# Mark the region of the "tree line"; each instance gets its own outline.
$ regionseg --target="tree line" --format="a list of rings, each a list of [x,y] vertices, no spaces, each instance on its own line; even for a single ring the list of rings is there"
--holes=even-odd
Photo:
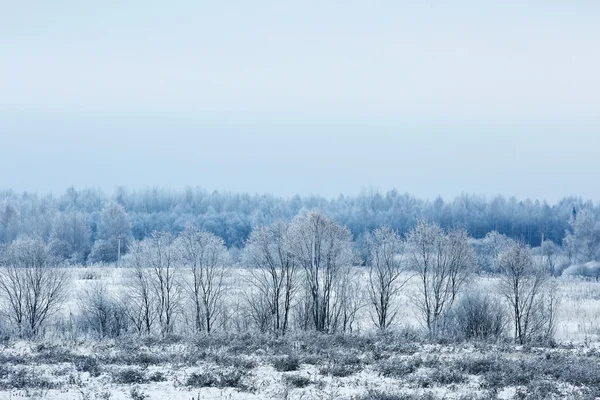
[[[464,228],[472,237],[479,239],[494,231],[536,247],[545,239],[561,246],[570,227],[567,221],[583,209],[598,221],[600,210],[597,204],[575,197],[567,197],[552,205],[535,200],[520,200],[498,196],[491,198],[465,194],[448,201],[439,197],[432,201],[419,199],[393,190],[386,193],[368,192],[355,196],[344,196],[328,199],[318,196],[296,196],[285,198],[268,195],[210,192],[193,187],[177,191],[154,188],[136,191],[119,188],[109,195],[94,189],[77,190],[72,187],[60,196],[0,191],[0,244],[8,244],[21,236],[38,237],[50,245],[54,255],[71,264],[80,264],[117,261],[119,242],[125,251],[132,241],[146,238],[156,231],[177,235],[191,224],[222,238],[228,248],[243,248],[254,227],[270,224],[278,220],[290,221],[295,217],[314,209],[321,210],[326,216],[347,227],[357,242],[365,244],[368,233],[384,224],[404,235],[421,219],[434,222],[444,229]]]
[[[124,261],[124,289],[119,292],[102,282],[92,285],[77,296],[78,310],[76,321],[79,331],[103,337],[116,337],[127,334],[168,336],[179,333],[208,334],[217,330],[258,331],[281,336],[298,329],[325,333],[353,332],[359,311],[366,311],[376,329],[385,330],[403,322],[398,311],[412,305],[425,332],[432,337],[447,335],[469,338],[501,337],[509,332],[519,343],[551,338],[555,328],[558,300],[549,268],[544,258],[536,257],[527,243],[494,232],[490,267],[498,276],[492,288],[477,290],[469,286],[481,270],[480,258],[467,231],[461,228],[443,228],[440,224],[421,219],[404,234],[389,226],[379,226],[366,234],[363,261],[349,228],[319,211],[310,211],[288,221],[280,220],[254,227],[240,252],[229,250],[224,240],[211,232],[189,225],[179,234],[158,230],[138,242],[128,237],[128,254]],[[22,236],[0,249],[0,297],[2,324],[20,336],[38,335],[51,316],[60,313],[69,295],[70,269],[62,267],[50,244],[37,237]]]

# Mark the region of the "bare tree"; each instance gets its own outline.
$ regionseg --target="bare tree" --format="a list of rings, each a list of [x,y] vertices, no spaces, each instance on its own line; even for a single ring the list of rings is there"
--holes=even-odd
[[[565,247],[568,251],[570,261],[574,263],[585,263],[591,261],[600,261],[600,223],[593,209],[584,208],[577,213],[574,213],[568,222],[570,227],[566,232],[563,240]]]
[[[370,234],[367,240],[367,244],[369,249],[369,257],[368,261],[369,273],[368,292],[370,302],[374,309],[376,314],[375,324],[379,329],[384,330],[391,324],[396,316],[398,310],[394,305],[394,301],[408,280],[408,278],[402,279],[403,274],[406,270],[406,264],[402,261],[403,253],[403,243],[401,238],[395,231],[388,227],[383,227],[375,230]]]
[[[153,289],[151,272],[147,265],[147,257],[145,244],[141,242],[135,242],[130,247],[130,256],[129,261],[130,265],[129,274],[126,284],[127,290],[123,297],[123,304],[130,322],[135,326],[139,333],[143,333],[150,334],[154,323],[157,317],[156,295]]]
[[[458,295],[472,274],[476,264],[475,254],[469,243],[469,238],[465,230],[452,230],[446,233],[436,224],[432,224],[420,220],[407,236],[407,256],[408,265],[419,281],[418,292],[412,299],[421,313],[430,335],[435,336],[444,328],[444,319],[447,313],[452,307]]]
[[[533,259],[530,248],[525,244],[516,242],[508,249],[499,255],[497,264],[502,274],[499,285],[500,294],[504,296],[510,306],[513,322],[515,342],[523,344],[535,338],[549,339],[554,331],[556,319],[556,311],[558,304],[558,299],[555,294],[556,292],[551,283],[550,274],[543,264],[536,264]]]
[[[157,313],[162,335],[167,335],[173,333],[175,325],[175,317],[181,301],[181,294],[178,269],[176,267],[176,252],[173,243],[173,238],[171,234],[163,232],[153,232],[149,238],[145,239],[142,243],[146,256],[147,266],[150,268],[152,277],[151,282],[156,295]]]
[[[191,296],[194,306],[196,330],[210,333],[213,329],[225,292],[226,267],[229,263],[227,249],[223,240],[211,233],[188,226],[178,237],[176,241],[179,253],[184,266],[191,270],[191,279],[186,277],[185,282]]]
[[[331,307],[331,323],[330,332],[352,332],[354,328],[355,317],[359,310],[366,306],[368,302],[365,296],[364,288],[361,284],[361,272],[353,268],[343,268],[339,277],[335,280],[334,287],[334,294]]]
[[[126,315],[121,305],[115,297],[111,295],[107,286],[105,283],[96,283],[92,287],[84,289],[78,302],[81,316],[85,322],[86,328],[90,329],[95,332],[101,337],[116,337],[127,330],[127,326]]]
[[[354,255],[352,249],[352,238],[349,230],[321,214],[317,212],[310,212],[305,216],[296,218],[290,225],[288,247],[296,262],[304,269],[307,288],[309,292],[310,306],[313,327],[319,332],[331,332],[333,328],[332,322],[332,307],[335,296],[335,286],[345,270],[354,264]]]
[[[44,322],[52,315],[57,312],[68,297],[68,284],[70,276],[65,269],[59,268],[49,249],[40,238],[20,237],[4,248],[2,256],[2,267],[0,273],[0,292],[4,300],[3,311],[14,324],[18,330],[20,337],[24,334],[37,335]]]
[[[273,332],[284,334],[288,329],[290,309],[293,297],[297,288],[296,275],[296,265],[287,247],[289,223],[278,221],[271,225],[257,228],[251,234],[246,244],[244,252],[245,260],[252,268],[250,272],[251,278],[250,283],[255,290],[247,296],[251,309],[256,315],[254,319],[262,325],[269,324]],[[261,309],[266,306],[266,311]]]

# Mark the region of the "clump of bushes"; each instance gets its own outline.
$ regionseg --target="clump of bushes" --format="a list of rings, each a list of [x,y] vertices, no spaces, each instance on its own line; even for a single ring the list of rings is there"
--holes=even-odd
[[[114,371],[113,371],[112,375],[112,379],[114,383],[121,384],[142,384],[148,382],[143,371],[138,368],[128,368]]]
[[[243,390],[249,390],[249,387],[243,382],[247,376],[246,373],[232,368],[221,370],[210,370],[199,373],[193,373],[188,376],[185,382],[186,386],[199,388],[206,387],[224,388],[227,387],[237,388]]]
[[[42,376],[38,373],[29,369],[23,368],[17,370],[9,371],[4,380],[0,381],[0,389],[8,390],[13,389],[53,389],[58,387],[58,384],[52,382],[47,378]]]
[[[320,373],[323,375],[327,375],[341,378],[350,376],[363,370],[360,364],[339,364],[333,363],[325,366],[320,369]]]
[[[508,315],[501,303],[487,294],[483,294],[478,292],[473,292],[462,297],[458,304],[449,315],[448,332],[451,336],[466,340],[475,339],[484,340],[493,339],[497,339],[504,334],[508,321]]]
[[[396,358],[385,360],[378,364],[377,368],[380,374],[386,377],[400,378],[413,373],[419,369],[423,364],[423,360],[419,357],[411,357],[404,359],[400,359]]]
[[[304,388],[314,383],[309,377],[303,375],[297,374],[290,374],[284,376],[284,380],[288,385],[293,387],[296,388]]]
[[[84,356],[75,362],[76,370],[80,372],[85,372],[89,373],[91,377],[96,377],[100,376],[101,372],[100,365],[98,361],[95,357]]]
[[[272,364],[275,369],[280,372],[286,372],[297,371],[300,366],[300,362],[297,356],[291,355],[284,356],[279,356],[273,358]]]

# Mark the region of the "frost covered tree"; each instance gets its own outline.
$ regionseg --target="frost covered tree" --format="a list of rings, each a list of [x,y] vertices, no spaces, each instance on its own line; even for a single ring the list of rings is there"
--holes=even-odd
[[[585,263],[591,261],[600,261],[600,222],[597,218],[593,210],[585,208],[573,214],[569,221],[569,229],[565,232],[564,245],[568,252],[569,257],[572,263]]]
[[[547,339],[551,337],[555,329],[558,303],[558,298],[547,269],[543,264],[534,262],[529,246],[523,243],[516,242],[498,256],[497,264],[501,273],[499,285],[499,292],[507,301],[511,311],[513,323],[515,341],[522,344],[537,338]]]
[[[546,267],[549,273],[554,276],[558,276],[562,273],[562,269],[566,266],[564,262],[563,252],[560,247],[550,240],[544,240],[541,244],[540,249],[541,251],[542,261]]]
[[[191,272],[191,276],[186,275],[185,282],[193,304],[195,326],[197,331],[205,331],[209,333],[214,330],[214,326],[225,295],[225,279],[228,273],[229,257],[224,241],[220,238],[213,234],[193,227],[187,227],[177,238],[175,243],[182,265]]]
[[[465,286],[474,271],[476,264],[476,259],[474,251],[469,243],[468,234],[463,230],[452,230],[445,232],[439,225],[420,220],[407,236],[407,262],[410,269],[415,275],[418,280],[417,291],[413,296],[413,300],[421,314],[430,335],[435,336],[443,330],[446,315]]]
[[[83,264],[90,252],[91,248],[91,232],[85,214],[78,212],[63,212],[56,215],[53,221],[51,233],[49,239],[49,245],[53,254],[63,260],[67,260],[73,264]]]
[[[126,290],[123,297],[123,303],[126,314],[129,320],[139,333],[150,334],[156,320],[158,308],[155,291],[153,289],[153,282],[152,272],[148,266],[146,245],[141,242],[134,242],[130,247],[129,266],[126,277],[125,284]]]
[[[477,241],[477,245],[476,249],[478,265],[488,271],[495,271],[495,266],[494,264],[497,259],[498,255],[508,247],[510,246],[513,240],[505,235],[493,230],[492,232],[488,232],[484,238]]]
[[[126,211],[121,205],[115,202],[109,202],[102,210],[97,229],[97,237],[90,255],[90,261],[95,262],[112,262],[117,261],[119,253],[124,254],[127,250],[133,239],[131,232],[131,223]]]
[[[111,294],[108,286],[104,283],[97,283],[83,290],[78,300],[80,316],[84,324],[84,328],[96,333],[100,338],[111,337],[117,337],[127,331],[127,315],[121,302]]]
[[[407,278],[403,275],[406,271],[406,264],[403,260],[404,247],[402,239],[397,232],[388,227],[383,227],[375,230],[368,236],[367,243],[369,254],[368,262],[369,274],[368,292],[370,302],[374,309],[376,316],[373,320],[379,329],[384,330],[393,322],[398,310],[394,303],[400,292],[407,282]]]
[[[288,248],[288,239],[289,223],[282,221],[277,221],[270,225],[259,227],[252,231],[244,249],[244,260],[250,268],[250,283],[254,289],[253,293],[248,294],[248,302],[255,320],[263,329],[268,326],[271,331],[277,334],[285,334],[288,328],[292,300],[297,288],[296,264]]]
[[[181,304],[181,299],[182,295],[181,290],[179,269],[177,268],[177,255],[171,234],[163,232],[154,232],[150,237],[143,240],[141,244],[145,257],[146,266],[150,269],[151,284],[155,294],[158,321],[161,328],[161,334],[165,335],[172,334],[174,330],[177,312]]]
[[[352,248],[352,237],[350,231],[345,227],[317,212],[311,212],[304,216],[295,218],[290,225],[289,232],[288,248],[295,261],[304,271],[308,300],[309,313],[313,328],[320,332],[331,332],[333,328],[334,317],[333,308],[337,298],[342,294],[336,292],[336,286],[350,267],[354,264],[355,257]]]
[[[21,236],[10,244],[4,247],[0,256],[0,297],[3,301],[3,312],[15,326],[20,335],[37,335],[48,318],[57,312],[68,297],[69,273],[64,269],[57,266],[56,259],[41,239]]]

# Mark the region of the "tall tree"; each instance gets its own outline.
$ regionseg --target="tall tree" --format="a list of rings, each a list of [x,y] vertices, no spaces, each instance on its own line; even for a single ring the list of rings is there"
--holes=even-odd
[[[213,330],[216,319],[225,294],[225,279],[228,272],[228,266],[229,262],[227,249],[223,240],[211,233],[192,227],[188,227],[177,237],[176,244],[180,257],[185,267],[191,271],[191,277],[186,277],[185,282],[191,297],[194,307],[194,314],[196,330],[209,333]]]
[[[265,319],[273,332],[284,334],[288,328],[292,299],[297,289],[296,274],[296,265],[287,246],[288,240],[289,224],[280,220],[270,225],[259,227],[253,230],[246,244],[244,251],[245,260],[251,268],[250,273],[252,278],[250,282],[256,292],[249,295],[249,301],[254,313],[263,316],[258,319],[264,321]],[[266,311],[260,306],[266,306]]]
[[[368,266],[369,270],[369,282],[368,287],[369,299],[377,317],[373,320],[379,329],[384,330],[392,323],[397,313],[397,307],[393,304],[409,278],[403,275],[406,270],[406,264],[403,260],[404,246],[401,238],[397,232],[388,227],[383,227],[375,230],[370,234],[367,241],[369,250]]]
[[[565,232],[564,243],[572,262],[575,263],[585,263],[589,261],[600,261],[600,223],[594,211],[588,208],[584,208],[578,212],[573,214],[569,220],[569,229]]]
[[[436,224],[420,221],[407,235],[407,261],[410,269],[416,276],[419,283],[417,292],[413,298],[415,304],[421,312],[425,325],[432,336],[439,334],[444,328],[446,314],[452,307],[459,294],[463,289],[474,271],[476,264],[475,254],[469,243],[469,237],[465,230],[453,230],[446,232]]]
[[[513,320],[514,334],[515,339],[518,343],[523,344],[537,337],[546,339],[552,336],[555,325],[558,302],[548,269],[542,264],[534,262],[529,246],[520,242],[516,242],[499,255],[497,263],[501,273],[499,288],[501,295],[505,297],[510,307]]]
[[[66,270],[57,266],[56,261],[47,247],[41,239],[22,236],[4,248],[0,257],[1,262],[0,275],[0,297],[4,298],[6,307],[3,311],[15,325],[20,335],[37,335],[40,329],[50,316],[57,312],[68,296],[68,285],[70,276]]]
[[[289,230],[289,238],[288,245],[295,262],[304,269],[306,285],[310,302],[310,311],[313,327],[319,332],[330,332],[333,327],[333,306],[336,299],[335,286],[344,274],[346,270],[354,264],[355,257],[352,248],[352,237],[349,230],[345,227],[317,212],[310,212],[306,216],[298,217],[292,221]]]
[[[120,253],[124,254],[127,250],[133,239],[131,232],[131,223],[125,209],[119,204],[115,202],[109,202],[102,210],[97,230],[97,239],[92,249],[90,256],[91,261],[96,262],[112,262],[117,261]]]

